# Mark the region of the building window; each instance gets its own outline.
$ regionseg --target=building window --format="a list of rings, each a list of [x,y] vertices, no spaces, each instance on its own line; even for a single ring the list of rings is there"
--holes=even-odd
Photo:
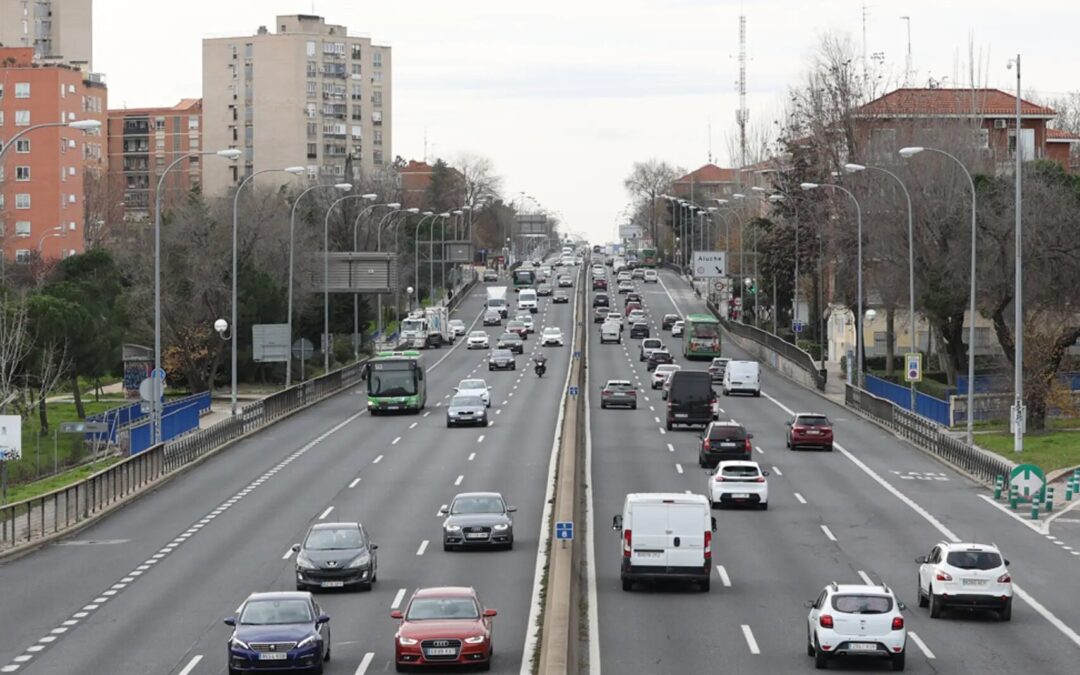
[[[362,101],[362,85],[353,84],[351,88],[351,99],[354,101]]]
[[[4,114],[2,110],[0,110],[0,126],[3,126],[4,122]]]
[[[30,97],[30,83],[23,82],[15,83],[15,97],[24,99]]]
[[[309,57],[316,57],[316,42],[310,40],[306,42],[306,55]]]
[[[246,43],[244,49],[244,56],[249,59],[253,57],[253,43]]]
[[[351,114],[351,119],[355,121],[363,121],[363,115],[362,110],[360,106],[353,106]]]
[[[317,82],[312,80],[308,80],[306,84],[307,86],[307,98],[317,98],[318,94],[317,87]]]
[[[15,110],[15,126],[29,126],[31,122],[31,118],[30,111],[26,110]]]
[[[377,84],[381,84],[383,75],[382,71],[374,71],[372,77],[373,82]]]
[[[316,77],[318,73],[317,63],[314,61],[307,61],[306,68],[306,76],[310,78],[312,77]]]
[[[381,91],[374,91],[372,97],[372,103],[377,107],[381,107],[383,103],[383,96]]]
[[[314,122],[307,122],[307,138],[310,139],[317,138],[318,134],[318,124]]]
[[[30,166],[16,166],[16,181],[30,181]]]
[[[16,193],[16,209],[27,209],[31,208],[31,197],[29,193]]]
[[[351,66],[351,71],[354,76],[360,76],[362,73],[362,63],[353,63]]]
[[[4,92],[4,88],[3,84],[0,84],[0,99],[4,98],[3,97]]]
[[[381,150],[373,150],[373,163],[376,165],[383,165],[383,154]]]
[[[27,237],[31,235],[31,221],[17,221],[15,224],[15,232],[16,236]]]
[[[190,116],[188,119],[188,130],[198,130],[200,126],[200,122],[199,117],[195,116]]]
[[[15,259],[16,263],[25,264],[29,263],[31,259],[31,251],[28,249],[17,249],[15,253]]]
[[[383,131],[378,129],[373,131],[372,141],[374,145],[382,145],[383,141]]]
[[[307,143],[307,159],[315,159],[317,156],[317,143]]]
[[[382,56],[382,52],[377,50],[372,53],[373,66],[377,67],[381,67],[383,65]]]
[[[351,58],[355,60],[361,59],[362,55],[362,44],[351,44]]]
[[[378,126],[382,124],[382,113],[379,111],[373,111],[372,114],[372,121],[374,125]]]
[[[164,117],[157,117],[155,120],[155,129],[159,131],[165,130],[166,126],[166,121]]]

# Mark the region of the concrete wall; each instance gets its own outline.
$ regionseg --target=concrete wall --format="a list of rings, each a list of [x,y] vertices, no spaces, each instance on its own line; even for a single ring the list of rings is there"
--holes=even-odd
[[[791,361],[772,351],[767,347],[753,340],[741,337],[725,330],[724,339],[734,343],[762,363],[771,367],[786,377],[799,383],[811,389],[817,389],[816,383],[812,375]]]

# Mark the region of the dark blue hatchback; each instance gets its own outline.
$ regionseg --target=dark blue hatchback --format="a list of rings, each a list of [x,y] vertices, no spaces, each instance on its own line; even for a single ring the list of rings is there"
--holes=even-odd
[[[230,674],[255,671],[305,671],[315,673],[323,673],[323,662],[330,659],[330,641],[329,616],[323,613],[310,592],[269,592],[252,594],[242,604],[236,616],[225,619],[226,624],[235,628],[228,642],[228,670]]]

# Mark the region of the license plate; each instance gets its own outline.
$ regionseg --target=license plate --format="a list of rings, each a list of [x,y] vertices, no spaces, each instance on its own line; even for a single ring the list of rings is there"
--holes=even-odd
[[[725,442],[721,444],[721,445],[726,448],[733,448],[738,446],[735,442]]]
[[[749,494],[747,493],[739,493],[731,495],[735,499],[747,499],[749,498]]]
[[[688,416],[688,414],[680,414],[676,413],[674,416],[677,418],[687,418]]]
[[[448,656],[456,654],[456,650],[453,648],[431,648],[426,650],[427,655],[432,656]]]
[[[807,431],[808,435],[819,435],[821,432],[817,430],[812,429]]]
[[[647,559],[658,559],[662,557],[662,552],[656,551],[634,551],[638,558]]]
[[[857,643],[849,643],[847,648],[851,651],[876,651],[878,646],[874,643]]]
[[[962,585],[967,586],[985,586],[987,583],[987,581],[982,579],[962,579]]]
[[[321,584],[322,587],[327,588],[338,588],[344,586],[344,581],[323,581]]]
[[[487,538],[488,535],[485,533],[466,533],[466,538],[473,539],[482,539]]]
[[[397,406],[392,406],[387,406],[386,409],[389,410],[397,410],[401,407]]]
[[[289,657],[287,653],[277,652],[261,652],[259,655],[259,660],[268,661],[276,661],[285,660]]]

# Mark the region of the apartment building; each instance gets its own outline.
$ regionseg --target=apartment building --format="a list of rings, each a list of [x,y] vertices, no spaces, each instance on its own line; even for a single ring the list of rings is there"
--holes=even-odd
[[[75,66],[87,72],[91,72],[92,46],[92,0],[0,0],[0,44],[6,47],[33,47],[35,57],[40,60],[55,60]]]
[[[184,195],[201,184],[202,166],[201,157],[183,157],[202,151],[202,99],[183,99],[176,105],[167,107],[128,109],[112,109],[108,111],[108,150],[109,184],[112,195],[122,195],[124,220],[140,221],[152,218],[158,181],[165,169],[179,158],[181,162],[169,172],[166,178],[164,200]]]
[[[207,162],[203,168],[204,191],[211,195],[222,195],[246,175],[266,169],[304,165],[310,179],[339,180],[372,174],[389,166],[393,158],[391,146],[392,92],[390,47],[372,44],[370,38],[349,36],[346,27],[326,23],[323,17],[310,15],[277,16],[274,33],[261,26],[255,35],[203,40],[203,144],[210,149],[240,148],[244,154],[238,163]],[[268,174],[265,182],[290,180],[283,174]]]
[[[0,48],[0,138],[9,139],[37,124],[93,119],[103,126],[88,132],[62,126],[51,126],[32,130],[14,141],[14,148],[7,148],[0,171],[0,240],[6,261],[27,263],[37,254],[46,260],[63,257],[84,251],[86,213],[85,180],[89,172],[104,172],[107,167],[103,145],[107,98],[107,88],[100,78],[92,80],[77,67],[62,64],[35,62],[33,47],[20,48]]]

